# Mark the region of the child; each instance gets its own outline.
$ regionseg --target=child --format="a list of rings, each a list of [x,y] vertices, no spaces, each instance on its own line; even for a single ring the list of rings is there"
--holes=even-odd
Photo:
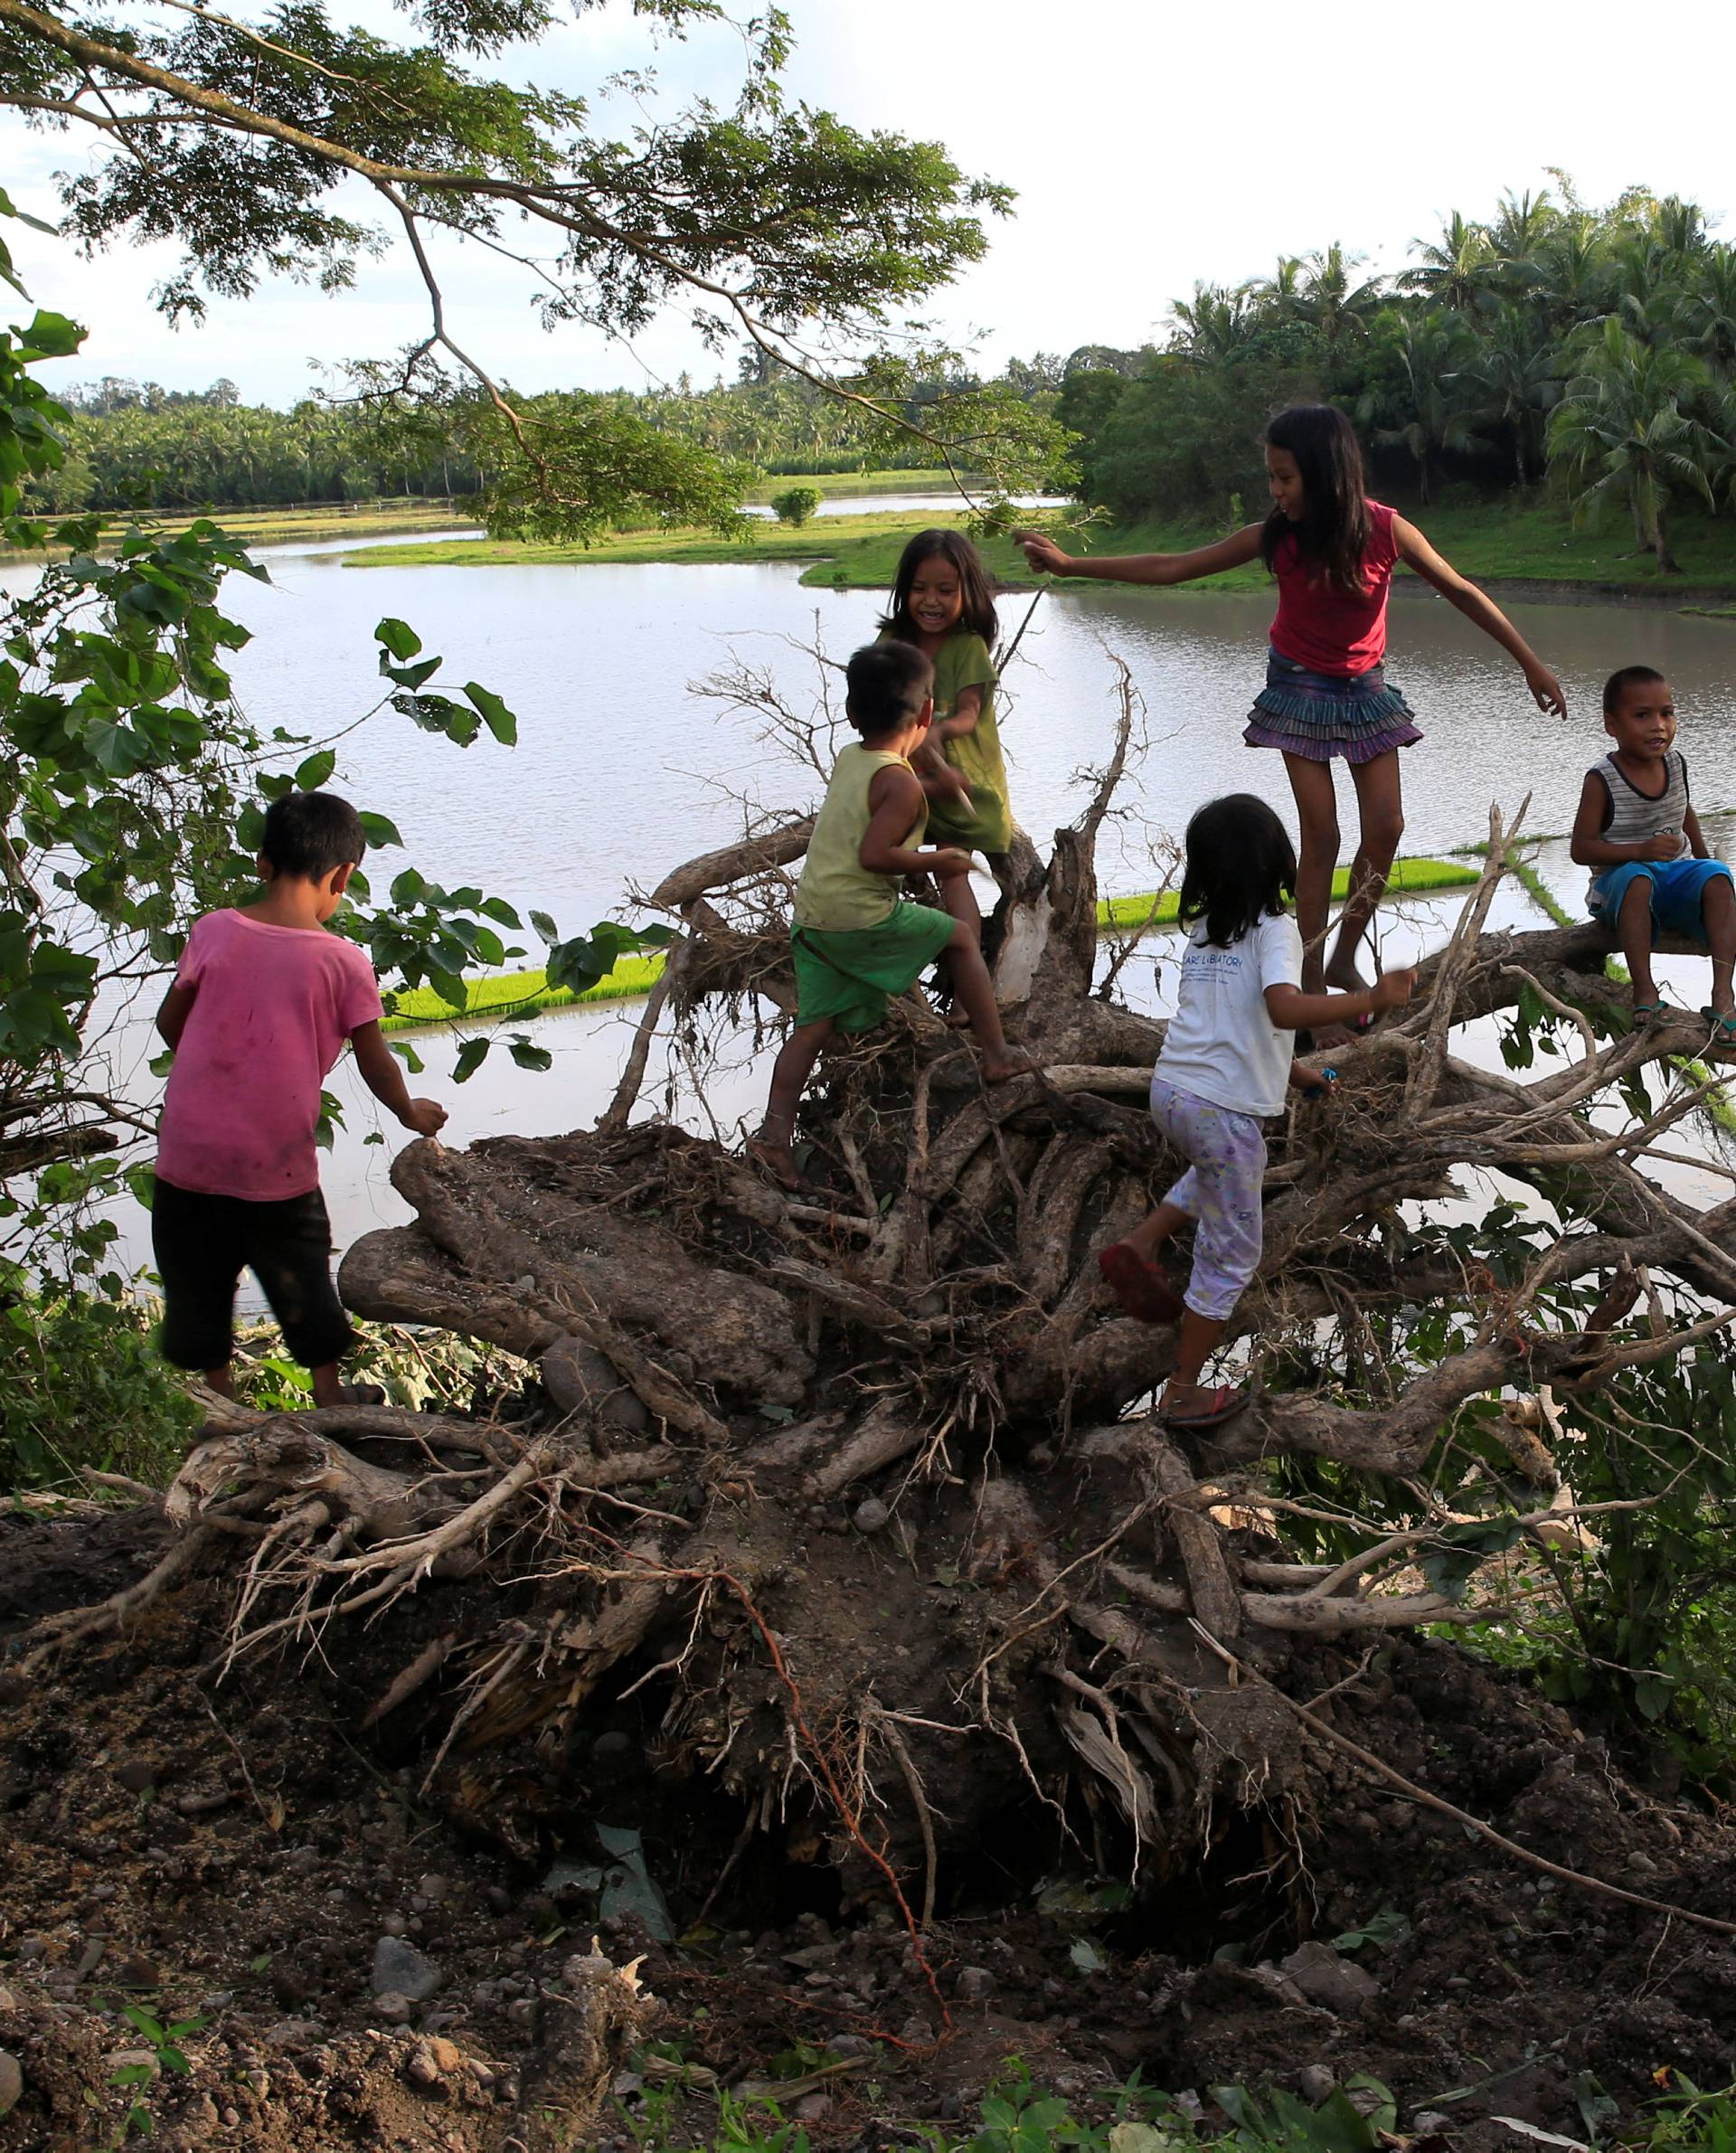
[[[1702,1011],[1718,1045],[1736,1045],[1736,999],[1732,996],[1732,964],[1736,962],[1736,896],[1729,866],[1711,857],[1690,798],[1685,759],[1674,746],[1676,721],[1673,694],[1664,676],[1646,666],[1628,666],[1612,674],[1603,690],[1604,731],[1617,742],[1614,750],[1587,773],[1572,833],[1571,857],[1593,871],[1588,892],[1589,911],[1617,930],[1632,979],[1634,1020],[1639,1026],[1665,1023],[1668,1014],[1656,989],[1651,969],[1652,944],[1659,930],[1686,936],[1708,947],[1712,958],[1712,1003]]]
[[[1183,959],[1177,1002],[1153,1074],[1150,1110],[1155,1123],[1190,1166],[1140,1228],[1099,1253],[1099,1267],[1124,1311],[1148,1322],[1181,1321],[1175,1371],[1164,1396],[1164,1417],[1173,1428],[1212,1428],[1246,1407],[1244,1391],[1201,1387],[1201,1371],[1260,1261],[1265,1146],[1260,1122],[1282,1111],[1288,1085],[1318,1091],[1332,1079],[1292,1059],[1290,1034],[1393,1007],[1410,999],[1413,971],[1389,972],[1373,986],[1342,994],[1307,992],[1299,986],[1304,954],[1298,927],[1283,911],[1297,881],[1297,857],[1273,809],[1252,794],[1219,798],[1196,811],[1187,828],[1179,918],[1193,929]],[[1193,1270],[1184,1303],[1152,1261],[1159,1246],[1192,1221],[1198,1221]]]
[[[884,641],[856,652],[848,662],[846,713],[863,738],[841,750],[807,850],[795,902],[791,942],[798,1000],[797,1024],[775,1062],[767,1113],[749,1152],[787,1189],[801,1186],[791,1153],[796,1113],[807,1077],[835,1030],[861,1033],[881,1022],[891,998],[906,991],[943,950],[950,957],[956,987],[983,1054],[983,1076],[994,1084],[1033,1066],[1029,1058],[1006,1047],[990,980],[973,930],[959,918],[900,899],[899,883],[906,875],[932,873],[947,887],[970,872],[969,855],[958,849],[918,851],[929,816],[927,788],[941,779],[920,780],[911,761],[929,734],[934,668],[924,653],[902,642]]]
[[[1566,716],[1562,688],[1495,605],[1444,562],[1413,524],[1364,495],[1362,459],[1354,430],[1342,413],[1327,406],[1297,406],[1278,414],[1267,430],[1266,460],[1273,507],[1267,520],[1194,552],[1096,560],[1067,557],[1039,533],[1015,534],[1033,570],[1142,584],[1176,584],[1261,559],[1279,586],[1266,685],[1255,702],[1243,739],[1283,752],[1300,821],[1301,849],[1297,884],[1297,917],[1305,947],[1303,986],[1314,994],[1326,983],[1351,991],[1363,986],[1355,956],[1380,898],[1403,828],[1397,749],[1421,739],[1403,696],[1382,675],[1389,586],[1396,562],[1402,562],[1505,649],[1521,667],[1539,708]],[[1321,961],[1339,840],[1332,759],[1349,764],[1361,824],[1350,888],[1331,962]]]
[[[943,845],[984,855],[995,868],[1009,848],[1011,830],[1007,780],[995,713],[996,676],[990,654],[998,628],[987,573],[973,544],[958,532],[937,528],[918,534],[906,546],[898,563],[888,613],[881,620],[882,639],[910,644],[932,660],[934,715],[929,738],[915,762],[920,775],[939,779],[957,773],[930,794],[929,836]],[[981,918],[968,874],[948,877],[941,890],[949,912],[980,930]]]
[[[165,1301],[161,1350],[175,1365],[202,1370],[211,1388],[231,1398],[232,1300],[242,1268],[252,1268],[294,1357],[311,1369],[316,1406],[357,1402],[340,1386],[337,1364],[354,1336],[330,1277],[331,1231],[318,1185],[315,1136],[324,1079],[349,1039],[367,1085],[408,1128],[431,1138],[448,1118],[437,1101],[411,1098],[381,1032],[381,995],[367,957],[356,945],[326,930],[365,850],[359,817],[350,804],[328,793],[292,792],[269,807],[258,866],[266,891],[257,904],[205,914],[195,922],[156,1024],[175,1055],[161,1119],[151,1234]]]

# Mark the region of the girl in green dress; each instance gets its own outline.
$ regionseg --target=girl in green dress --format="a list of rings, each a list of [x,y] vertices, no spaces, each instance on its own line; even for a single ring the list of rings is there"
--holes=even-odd
[[[935,843],[985,855],[992,873],[1001,867],[1010,842],[1011,823],[1006,775],[994,709],[996,675],[990,654],[998,629],[987,572],[971,542],[957,531],[935,527],[910,539],[898,564],[888,612],[881,623],[882,637],[911,644],[929,657],[934,668],[934,716],[928,746],[920,752],[930,770],[949,770],[958,780],[954,789],[930,798],[929,826]],[[967,875],[949,879],[941,892],[949,911],[982,930],[980,911]]]

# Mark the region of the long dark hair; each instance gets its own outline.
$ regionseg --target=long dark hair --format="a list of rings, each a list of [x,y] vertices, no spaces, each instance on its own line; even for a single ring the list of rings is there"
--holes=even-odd
[[[963,604],[957,629],[976,634],[992,650],[997,636],[997,619],[987,572],[972,542],[956,530],[937,527],[920,532],[909,541],[898,562],[888,612],[879,620],[880,628],[900,640],[913,640],[917,633],[910,613],[910,593],[918,569],[929,558],[943,557],[958,573]]]
[[[1361,450],[1352,424],[1340,411],[1326,405],[1299,405],[1278,413],[1266,428],[1266,445],[1290,453],[1297,465],[1304,493],[1301,522],[1293,524],[1276,505],[1267,519],[1261,536],[1261,556],[1269,570],[1274,569],[1281,543],[1289,537],[1304,558],[1326,569],[1329,583],[1342,591],[1360,595],[1366,590],[1363,562],[1370,537]]]
[[[1198,809],[1188,824],[1184,840],[1184,873],[1179,901],[1179,921],[1189,928],[1203,918],[1209,942],[1224,948],[1240,940],[1265,918],[1279,915],[1295,889],[1297,861],[1288,836],[1274,809],[1256,795],[1241,793],[1219,798]]]

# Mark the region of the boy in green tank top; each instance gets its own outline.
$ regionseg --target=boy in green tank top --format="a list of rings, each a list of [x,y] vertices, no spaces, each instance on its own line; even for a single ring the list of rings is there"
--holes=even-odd
[[[811,837],[795,902],[791,942],[797,996],[797,1024],[775,1062],[767,1113],[748,1152],[787,1189],[801,1186],[791,1148],[799,1099],[818,1057],[835,1032],[860,1033],[882,1022],[891,998],[908,990],[943,950],[950,956],[955,987],[982,1053],[985,1081],[996,1083],[1035,1066],[1028,1056],[1006,1046],[992,985],[975,935],[964,921],[900,897],[899,883],[907,875],[930,873],[943,883],[970,872],[970,855],[954,848],[919,850],[928,820],[928,788],[947,786],[947,777],[919,778],[909,759],[927,736],[932,714],[933,666],[928,657],[910,645],[888,641],[855,652],[846,668],[848,717],[863,738],[841,751]]]

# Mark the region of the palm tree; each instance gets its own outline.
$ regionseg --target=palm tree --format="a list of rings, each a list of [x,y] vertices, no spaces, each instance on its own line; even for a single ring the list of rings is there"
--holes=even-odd
[[[1531,483],[1533,449],[1541,468],[1543,420],[1560,394],[1561,369],[1555,344],[1526,311],[1512,305],[1503,308],[1491,326],[1476,358],[1464,370],[1485,398],[1485,418],[1507,427],[1512,440],[1517,485],[1523,489]]]
[[[1691,288],[1681,298],[1677,317],[1678,329],[1688,348],[1700,354],[1718,376],[1728,380],[1736,371],[1736,249],[1721,242],[1711,247],[1698,266]]]
[[[1297,316],[1318,329],[1329,349],[1335,352],[1342,340],[1365,335],[1371,317],[1380,309],[1383,297],[1379,280],[1353,281],[1353,273],[1367,259],[1362,255],[1347,255],[1341,242],[1334,241],[1326,250],[1309,255],[1302,265],[1302,280],[1294,303]]]
[[[1516,197],[1510,190],[1503,194],[1495,219],[1487,230],[1493,250],[1505,268],[1527,267],[1533,263],[1542,245],[1561,221],[1546,189],[1533,195],[1529,189]]]
[[[1424,294],[1438,305],[1467,316],[1492,304],[1500,267],[1486,231],[1454,211],[1435,242],[1414,239],[1410,247],[1420,258],[1420,266],[1403,271],[1397,280],[1401,288]]]
[[[1536,255],[1536,292],[1558,330],[1564,334],[1578,324],[1608,311],[1610,279],[1608,250],[1595,216],[1579,211],[1561,219]]]
[[[1297,318],[1301,297],[1303,265],[1301,257],[1278,256],[1272,277],[1254,280],[1247,288],[1261,316],[1269,323],[1287,323]]]
[[[1365,390],[1356,404],[1356,418],[1372,426],[1378,444],[1405,449],[1417,465],[1420,502],[1426,507],[1431,503],[1434,467],[1439,456],[1448,453],[1478,453],[1487,446],[1476,432],[1479,416],[1462,403],[1457,385],[1465,376],[1461,363],[1469,339],[1462,325],[1439,307],[1420,317],[1410,314],[1397,316],[1396,382]]]
[[[1618,317],[1609,317],[1581,373],[1570,384],[1550,423],[1550,458],[1565,470],[1575,502],[1576,519],[1582,520],[1610,501],[1624,500],[1632,514],[1637,550],[1654,553],[1661,574],[1680,572],[1669,545],[1667,516],[1673,495],[1685,490],[1712,506],[1712,471],[1732,453],[1731,444],[1682,408],[1684,403],[1711,390],[1711,379],[1701,362],[1679,349],[1651,346],[1628,334]]]
[[[1195,359],[1217,364],[1243,355],[1256,326],[1250,302],[1250,287],[1243,286],[1233,288],[1196,283],[1192,301],[1175,301],[1171,310],[1175,331],[1175,346]]]

